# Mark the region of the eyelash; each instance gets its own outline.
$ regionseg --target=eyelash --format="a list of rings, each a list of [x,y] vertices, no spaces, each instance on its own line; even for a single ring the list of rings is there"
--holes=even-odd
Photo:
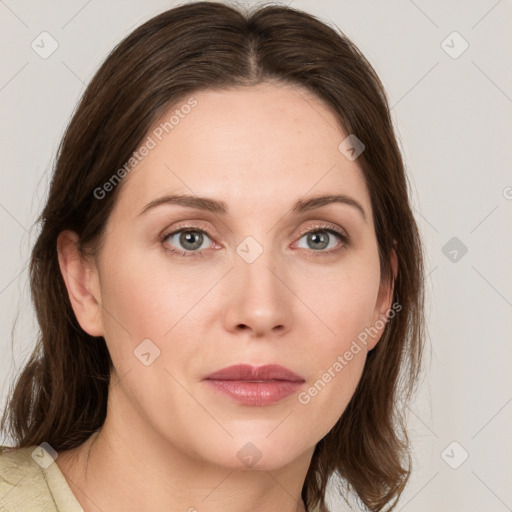
[[[322,232],[323,231],[336,236],[344,243],[336,249],[332,249],[328,251],[322,250],[311,250],[314,257],[323,256],[328,256],[338,252],[350,246],[351,242],[350,237],[334,225],[332,224],[318,224],[300,232],[299,235],[299,240],[304,236],[310,233]],[[166,232],[161,238],[161,244],[163,245],[168,238],[176,234],[183,232],[198,232],[206,235],[211,239],[213,239],[206,228],[201,226],[191,226],[183,226],[170,232]],[[204,257],[205,250],[197,251],[182,251],[178,249],[164,247],[165,251],[171,254],[186,257]]]

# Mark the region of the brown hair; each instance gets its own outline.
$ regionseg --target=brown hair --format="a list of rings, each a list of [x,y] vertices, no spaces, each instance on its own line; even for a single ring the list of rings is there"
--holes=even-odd
[[[308,508],[324,504],[327,481],[337,471],[362,503],[371,511],[394,508],[411,472],[408,442],[398,401],[410,399],[418,377],[425,327],[423,304],[424,281],[422,247],[418,231],[409,203],[407,178],[391,122],[387,99],[382,85],[373,68],[348,38],[311,15],[285,6],[261,6],[247,12],[220,3],[194,2],[168,10],[140,26],[112,51],[87,88],[71,120],[59,148],[48,200],[38,221],[42,228],[31,255],[30,274],[31,292],[41,331],[37,345],[11,392],[1,426],[21,448],[47,442],[58,451],[79,446],[103,424],[106,415],[108,387],[112,362],[104,339],[92,337],[82,330],[73,312],[59,267],[56,246],[57,235],[68,228],[79,235],[80,250],[99,247],[105,224],[113,208],[121,184],[99,201],[93,191],[104,184],[130,157],[155,121],[173,104],[195,91],[254,85],[267,80],[306,88],[330,106],[346,134],[355,134],[367,147],[358,159],[370,193],[379,252],[382,279],[394,281],[389,255],[395,241],[399,267],[394,283],[393,301],[401,305],[400,313],[386,324],[381,340],[368,355],[363,374],[350,403],[332,430],[317,443],[301,494]]]

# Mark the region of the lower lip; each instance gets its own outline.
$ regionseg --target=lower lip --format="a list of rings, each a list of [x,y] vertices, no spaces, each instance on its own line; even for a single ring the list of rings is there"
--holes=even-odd
[[[297,392],[302,385],[302,382],[282,381],[248,382],[244,381],[212,380],[208,379],[205,382],[218,391],[227,395],[237,402],[247,405],[258,406],[265,406],[279,401]]]

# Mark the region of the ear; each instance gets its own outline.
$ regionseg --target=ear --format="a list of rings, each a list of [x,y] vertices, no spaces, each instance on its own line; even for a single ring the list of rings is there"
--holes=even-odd
[[[60,232],[57,241],[57,246],[59,265],[72,307],[79,323],[83,330],[92,336],[103,336],[104,332],[102,320],[102,313],[98,274],[96,266],[82,255],[78,248],[78,234],[68,230]]]
[[[391,308],[392,304],[394,288],[394,284],[396,280],[398,269],[398,261],[396,251],[397,241],[394,242],[394,247],[390,252],[390,260],[393,276],[391,282],[385,281],[381,281],[373,317],[373,322],[369,329],[371,331],[372,335],[368,337],[367,347],[368,351],[372,350],[380,339],[385,328],[387,317]]]

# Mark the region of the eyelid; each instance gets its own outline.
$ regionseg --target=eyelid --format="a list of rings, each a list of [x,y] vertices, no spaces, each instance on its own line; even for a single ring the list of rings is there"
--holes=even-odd
[[[306,234],[313,232],[323,230],[332,230],[348,243],[350,240],[350,238],[346,231],[335,224],[331,223],[327,221],[318,221],[315,225],[310,225],[299,232],[299,234],[301,237]]]
[[[179,223],[171,228],[165,229],[160,236],[160,238],[166,238],[173,234],[182,231],[199,231],[203,232],[212,238],[210,231],[212,231],[208,225],[203,223],[200,221],[186,221],[183,224]]]

